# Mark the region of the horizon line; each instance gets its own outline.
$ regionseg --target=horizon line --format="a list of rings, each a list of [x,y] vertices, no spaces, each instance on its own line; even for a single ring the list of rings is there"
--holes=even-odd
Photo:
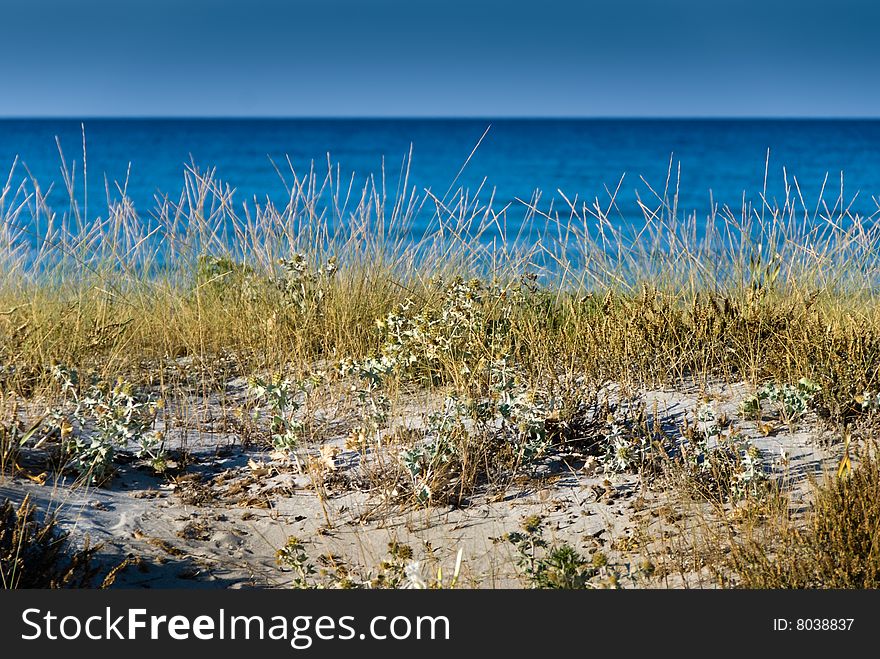
[[[170,114],[140,115],[133,114],[107,115],[6,115],[0,114],[0,121],[30,120],[34,121],[143,120],[196,120],[313,121],[471,121],[489,120],[494,121],[875,121],[880,120],[880,115],[487,115],[272,115],[266,114],[244,115],[206,115],[192,114],[174,115]]]

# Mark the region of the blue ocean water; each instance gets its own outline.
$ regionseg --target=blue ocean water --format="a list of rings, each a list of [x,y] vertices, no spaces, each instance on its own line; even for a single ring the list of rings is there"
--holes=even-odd
[[[85,126],[90,215],[106,209],[105,181],[116,199],[114,182],[124,182],[130,169],[128,193],[139,213],[148,218],[158,195],[180,196],[185,165],[192,162],[202,168],[216,167],[218,177],[235,188],[237,203],[271,199],[283,204],[287,194],[275,166],[289,177],[287,156],[301,174],[314,162],[319,171],[326,171],[327,158],[340,165],[343,177],[355,173],[356,188],[370,175],[379,177],[384,163],[389,197],[395,193],[402,160],[412,147],[411,185],[442,198],[483,133],[489,131],[455,185],[473,190],[483,185],[482,199],[495,190],[495,208],[512,203],[507,222],[516,222],[518,199],[527,200],[539,189],[544,209],[561,190],[570,199],[607,204],[609,194],[623,177],[613,219],[638,223],[642,217],[635,198],[652,199],[648,186],[663,190],[671,157],[680,176],[678,205],[682,214],[695,212],[699,224],[708,214],[711,202],[741,208],[744,195],[759,206],[769,149],[768,198],[780,200],[784,195],[783,167],[791,185],[796,177],[806,206],[814,207],[827,174],[826,200],[831,208],[840,192],[840,173],[844,171],[846,204],[857,194],[850,211],[867,217],[877,213],[880,196],[880,121],[846,120],[624,120],[398,119],[328,120],[210,119],[30,120],[0,119],[0,172],[6,172],[18,158],[12,184],[33,176],[44,190],[55,185],[50,200],[61,213],[68,207],[56,137],[68,161],[82,160],[82,130]]]

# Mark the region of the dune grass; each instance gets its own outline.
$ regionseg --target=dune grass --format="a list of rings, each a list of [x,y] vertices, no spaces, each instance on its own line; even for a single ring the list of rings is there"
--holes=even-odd
[[[78,549],[68,542],[69,533],[59,529],[55,518],[47,515],[45,519],[41,519],[34,504],[27,497],[17,506],[5,499],[0,506],[0,585],[3,589],[20,588],[77,588],[92,587],[100,569],[92,564],[92,559],[100,547],[90,547],[87,541],[84,548]],[[112,583],[112,576],[106,583]]]
[[[105,215],[83,217],[72,186],[70,207],[59,217],[40,194],[11,174],[0,196],[3,230],[0,239],[0,325],[6,381],[24,391],[47,384],[47,366],[54,363],[116,375],[144,375],[181,356],[192,358],[195,370],[224,356],[238,371],[309,369],[318,361],[375,355],[383,338],[375,323],[404,303],[426,310],[443,303],[444,281],[480,279],[488,295],[479,301],[488,320],[504,305],[504,336],[493,335],[500,343],[474,346],[474,358],[494,359],[502,352],[546,377],[564,370],[601,380],[660,383],[717,377],[793,381],[807,375],[822,384],[829,413],[844,414],[848,398],[875,384],[878,317],[876,286],[878,233],[871,218],[848,217],[844,197],[818,215],[788,198],[780,206],[714,210],[699,234],[696,216],[676,218],[672,190],[659,193],[653,206],[644,203],[638,230],[627,232],[611,221],[615,199],[548,211],[523,203],[523,226],[514,237],[504,233],[508,213],[461,191],[445,201],[407,189],[405,172],[398,197],[388,201],[382,184],[370,182],[355,196],[330,168],[324,177],[313,170],[301,179],[294,173],[288,206],[236,204],[228,186],[190,167],[179,199],[166,198],[147,216],[139,215],[125,197],[110,201]],[[449,354],[445,371],[461,371],[460,354]]]

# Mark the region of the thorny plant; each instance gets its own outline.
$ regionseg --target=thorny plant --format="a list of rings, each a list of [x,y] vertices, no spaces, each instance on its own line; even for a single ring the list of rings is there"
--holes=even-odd
[[[522,519],[521,531],[509,532],[503,537],[513,545],[517,552],[517,564],[523,577],[530,588],[545,589],[580,589],[604,586],[616,587],[618,583],[618,576],[614,570],[609,569],[607,558],[603,552],[597,551],[589,561],[568,543],[550,543],[543,536],[544,519],[536,514]],[[593,580],[600,575],[606,576],[605,583],[594,583]]]
[[[386,371],[370,360],[358,364],[345,359],[339,366],[339,375],[345,377],[353,373],[357,375],[357,381],[350,386],[350,393],[356,401],[358,421],[350,433],[346,443],[348,448],[363,453],[371,445],[381,446],[383,432],[388,422],[391,403],[383,388]]]
[[[250,392],[259,400],[267,404],[270,412],[269,432],[272,444],[276,451],[289,452],[294,451],[300,444],[302,439],[304,424],[300,413],[304,406],[307,393],[306,384],[286,379],[276,375],[269,379],[253,377],[249,383]],[[258,410],[253,415],[258,416]]]
[[[686,423],[679,436],[668,434],[646,419],[644,405],[634,407],[631,403],[619,407],[607,420],[609,426],[602,463],[607,473],[638,472],[644,479],[668,470],[678,472],[701,496],[725,500],[762,496],[768,484],[768,478],[759,450],[736,429],[729,426],[727,419],[716,411],[714,406],[706,402],[700,404],[694,413],[695,424]]]
[[[227,256],[203,255],[198,258],[196,268],[196,290],[212,294],[224,299],[237,299],[251,303],[257,301],[262,293],[268,286],[280,293],[280,306],[285,309],[292,309],[300,314],[313,313],[321,315],[325,299],[332,289],[333,278],[337,271],[336,257],[331,257],[321,266],[313,268],[308,257],[301,253],[295,253],[289,258],[279,258],[277,263],[281,270],[281,276],[262,276],[252,267]]]
[[[717,437],[714,444],[710,444],[710,439],[698,431],[690,437],[682,441],[677,465],[681,470],[685,482],[701,496],[711,500],[723,501],[758,500],[768,492],[769,477],[760,453],[756,446],[736,432]]]
[[[686,423],[672,462],[691,489],[704,498],[723,501],[758,500],[768,493],[769,477],[759,449],[747,439],[742,434],[711,401],[702,401],[693,414],[695,424]]]
[[[668,456],[672,448],[671,440],[657,423],[657,419],[649,420],[644,403],[637,399],[625,400],[607,408],[607,414],[599,431],[603,437],[600,461],[607,473],[637,472],[647,475],[655,471]]]
[[[280,568],[293,572],[291,587],[298,589],[312,588],[312,578],[316,571],[315,566],[310,562],[302,541],[294,536],[290,536],[283,547],[276,551],[276,563]]]
[[[394,372],[443,379],[456,375],[468,375],[480,360],[491,359],[509,353],[509,329],[515,301],[521,296],[521,289],[490,286],[478,279],[467,281],[457,276],[447,283],[438,275],[429,282],[426,293],[427,299],[408,298],[376,323],[382,337],[379,356],[370,361],[370,368],[380,373]],[[457,369],[457,373],[449,371],[453,364]]]
[[[799,380],[796,385],[769,383],[764,385],[757,390],[756,394],[745,399],[742,404],[741,410],[744,415],[760,420],[764,409],[764,403],[775,403],[784,419],[789,423],[798,420],[806,413],[817,394],[821,391],[821,386],[805,377]]]
[[[382,337],[380,355],[359,361],[345,359],[339,364],[341,376],[356,375],[362,384],[351,387],[357,398],[362,420],[352,433],[351,446],[363,447],[369,438],[381,446],[382,429],[387,423],[388,399],[383,390],[389,377],[406,377],[421,374],[432,380],[462,378],[469,384],[448,394],[441,408],[427,415],[420,437],[399,452],[399,460],[410,480],[408,490],[422,503],[464,496],[488,474],[479,473],[483,465],[505,460],[513,468],[531,463],[546,453],[549,444],[546,422],[554,407],[553,399],[530,385],[518,368],[505,357],[491,358],[505,342],[504,326],[509,322],[512,301],[529,289],[523,285],[504,291],[489,288],[479,281],[457,278],[446,284],[438,277],[428,287],[439,295],[439,302],[418,306],[412,297],[377,323]],[[457,364],[457,372],[449,371],[448,364]],[[484,460],[491,453],[494,460]]]
[[[399,453],[399,458],[409,477],[413,494],[421,503],[466,496],[478,482],[491,474],[478,472],[485,469],[487,455],[492,455],[496,464],[503,468],[505,461],[510,471],[531,464],[546,454],[549,447],[547,423],[553,404],[549,398],[529,387],[515,369],[503,359],[478,367],[478,375],[488,379],[488,391],[466,398],[456,394],[447,397],[442,408],[428,415],[421,439]]]
[[[61,385],[65,397],[70,397],[73,403],[73,411],[55,410],[52,416],[62,442],[62,450],[70,465],[87,484],[102,484],[111,477],[113,460],[117,451],[134,445],[136,457],[147,460],[154,469],[162,472],[166,463],[163,433],[154,429],[157,413],[164,405],[163,399],[156,400],[135,391],[134,386],[120,378],[112,385],[106,381],[99,381],[86,385],[84,390],[77,370],[56,366],[53,372],[56,379]]]
[[[323,312],[323,304],[332,287],[332,280],[338,269],[335,257],[331,257],[321,266],[315,269],[311,268],[308,258],[304,254],[296,253],[289,259],[283,258],[278,260],[283,272],[283,276],[274,280],[275,284],[282,293],[284,306],[291,307],[304,314],[312,309],[319,314]]]

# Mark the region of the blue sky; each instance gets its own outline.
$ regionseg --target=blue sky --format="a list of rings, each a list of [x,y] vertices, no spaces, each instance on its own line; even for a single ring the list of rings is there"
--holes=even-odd
[[[880,116],[880,4],[874,0],[542,0],[534,2],[499,0],[0,0],[0,116],[823,116]]]

